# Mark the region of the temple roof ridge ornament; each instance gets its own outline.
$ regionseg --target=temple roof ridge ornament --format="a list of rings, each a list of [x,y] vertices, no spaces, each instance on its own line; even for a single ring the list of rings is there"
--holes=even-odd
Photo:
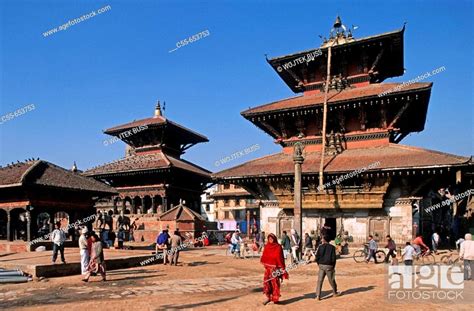
[[[72,172],[77,172],[78,170],[78,169],[77,165],[75,160],[71,169]]]
[[[157,117],[162,116],[162,112],[160,102],[158,99],[155,109],[154,117]]]
[[[330,32],[330,36],[329,39],[324,38],[324,40],[322,44],[321,43],[321,47],[325,47],[352,42],[356,40],[353,37],[351,29],[349,29],[343,24],[339,15],[338,15],[333,25],[333,27]],[[357,28],[353,26],[354,30]]]

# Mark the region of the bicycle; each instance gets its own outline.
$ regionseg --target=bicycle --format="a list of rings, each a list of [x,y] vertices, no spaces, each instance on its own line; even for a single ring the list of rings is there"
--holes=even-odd
[[[234,258],[240,257],[240,247],[238,244],[235,248],[235,251],[234,249],[234,245],[230,243],[226,245],[226,251],[225,256],[230,256],[230,255],[234,256]]]
[[[369,255],[368,244],[364,244],[364,248],[360,250],[355,251],[353,255],[353,260],[357,263],[367,262],[366,261]],[[375,264],[376,263],[383,263],[386,257],[386,253],[382,250],[378,250],[375,254],[376,260]]]
[[[440,262],[447,265],[457,265],[461,267],[462,267],[463,263],[462,259],[461,261],[458,254],[455,256],[453,251],[450,251],[450,253],[441,257]]]
[[[306,248],[302,256],[302,259],[308,262],[315,262],[316,260],[316,252],[318,251],[311,248]]]
[[[429,249],[423,249],[420,254],[415,255],[414,260],[414,264],[417,265],[434,265],[436,262],[435,256],[433,255]]]
[[[240,256],[244,259],[245,259],[249,257],[250,254],[252,259],[255,255],[255,252],[253,247],[249,245],[251,243],[249,242],[243,242],[239,245],[240,249]]]

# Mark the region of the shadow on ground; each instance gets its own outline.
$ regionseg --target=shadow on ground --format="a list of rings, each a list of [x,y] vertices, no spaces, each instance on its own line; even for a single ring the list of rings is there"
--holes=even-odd
[[[306,299],[313,299],[317,296],[316,295],[313,291],[313,293],[308,293],[301,296],[296,297],[285,300],[280,302],[281,305],[286,305],[290,304]],[[365,287],[361,287],[350,289],[347,290],[342,292],[342,295],[348,295],[356,293],[364,292],[372,290],[376,287],[373,286],[369,286]],[[321,294],[321,300],[324,300],[333,297],[332,292],[333,291],[322,291]]]
[[[195,261],[197,262],[192,262],[186,265],[189,266],[193,267],[195,266],[210,265],[215,264],[219,264],[223,262],[215,262],[199,261]]]
[[[223,298],[215,300],[202,302],[198,303],[189,304],[177,305],[165,305],[158,308],[154,310],[175,310],[190,309],[204,306],[227,301],[233,300],[239,298],[239,296],[232,296],[234,297]]]
[[[356,293],[364,292],[369,291],[375,289],[375,286],[369,286],[365,287],[360,287],[349,289],[345,291],[342,292],[343,295],[348,295]]]

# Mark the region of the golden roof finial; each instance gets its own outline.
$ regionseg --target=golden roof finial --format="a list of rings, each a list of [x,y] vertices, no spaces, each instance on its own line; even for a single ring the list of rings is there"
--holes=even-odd
[[[160,106],[160,102],[159,99],[155,108],[155,117],[160,116],[162,116],[161,105]]]
[[[341,27],[342,23],[342,22],[339,15],[336,17],[336,21],[335,21],[333,26],[334,28],[338,28]]]

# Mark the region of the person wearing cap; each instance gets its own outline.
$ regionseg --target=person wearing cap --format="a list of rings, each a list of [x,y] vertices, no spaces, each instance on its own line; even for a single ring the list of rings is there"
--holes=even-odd
[[[88,271],[90,256],[88,244],[88,236],[87,238],[88,231],[87,227],[84,227],[81,231],[81,235],[79,239],[79,245],[81,260],[81,273],[82,275],[86,275]]]

